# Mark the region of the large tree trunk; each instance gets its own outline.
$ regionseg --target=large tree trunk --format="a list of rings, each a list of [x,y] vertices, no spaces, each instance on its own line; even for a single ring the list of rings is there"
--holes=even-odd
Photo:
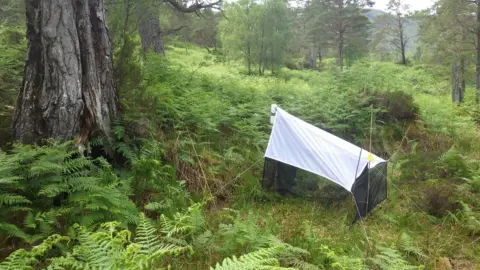
[[[406,43],[404,35],[403,23],[402,18],[400,14],[397,14],[398,25],[399,29],[400,51],[401,49],[401,63],[402,65],[406,65],[407,64],[405,52],[406,50]]]
[[[406,42],[404,40],[403,29],[400,29],[401,32],[400,33],[401,51],[401,63],[402,65],[406,65],[407,64],[405,50],[406,52]]]
[[[452,101],[457,104],[461,103],[461,93],[460,78],[457,66],[457,60],[454,58],[452,62]]]
[[[318,54],[317,51],[317,47],[315,44],[311,44],[305,56],[305,63],[308,64],[309,68],[312,70],[317,70],[317,58]]]
[[[265,60],[264,49],[264,43],[265,27],[265,23],[263,19],[262,21],[262,28],[260,42],[260,47],[258,63],[259,67],[259,74],[260,76],[264,74],[264,64]]]
[[[321,69],[322,64],[322,60],[323,60],[320,46],[317,50],[318,52],[318,58],[319,66]]]
[[[62,140],[76,139],[78,143],[83,143],[90,137],[106,135],[110,133],[111,120],[117,116],[117,94],[114,86],[111,47],[105,23],[105,12],[103,0],[26,0],[28,54],[25,66],[23,85],[18,97],[13,122],[13,138],[25,143],[34,143],[46,138],[52,138]]]
[[[251,75],[252,71],[251,70],[251,47],[250,42],[248,42],[247,47],[247,61],[248,71],[248,75]]]
[[[344,62],[344,34],[342,30],[340,33],[339,31],[339,35],[338,52],[338,64],[341,70],[343,70]]]
[[[454,55],[452,62],[452,101],[456,104],[458,105],[464,101],[464,94],[466,85],[464,76],[465,62],[463,58],[458,59],[458,57]]]
[[[161,30],[159,16],[158,4],[154,4],[147,2],[140,5],[137,12],[139,30],[142,46],[144,53],[147,53],[151,48],[154,53],[161,53],[165,56],[165,52],[163,38],[163,34]]]

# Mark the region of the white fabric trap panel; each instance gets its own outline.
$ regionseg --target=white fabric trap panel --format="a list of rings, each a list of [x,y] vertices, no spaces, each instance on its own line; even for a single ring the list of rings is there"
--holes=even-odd
[[[324,177],[340,185],[349,191],[352,191],[352,187],[356,179],[370,162],[370,168],[378,164],[386,161],[373,154],[370,157],[374,161],[369,161],[369,152],[355,145],[310,124],[296,117],[277,107],[273,127],[265,155],[265,157],[282,162]]]

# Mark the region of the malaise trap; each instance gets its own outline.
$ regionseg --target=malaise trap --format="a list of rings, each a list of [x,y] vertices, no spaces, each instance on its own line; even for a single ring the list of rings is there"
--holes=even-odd
[[[306,171],[335,183],[353,195],[357,214],[355,221],[360,217],[364,217],[370,212],[381,202],[387,198],[387,161],[366,150],[312,125],[296,117],[272,104],[272,118],[273,126],[266,151],[262,183],[264,189],[273,190],[283,194],[294,193],[295,186],[308,184],[302,183],[305,179],[296,179],[299,172]],[[334,188],[329,192],[342,192],[341,188]]]

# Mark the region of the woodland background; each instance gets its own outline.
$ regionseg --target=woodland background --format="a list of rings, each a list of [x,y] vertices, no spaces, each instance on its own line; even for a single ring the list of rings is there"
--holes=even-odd
[[[480,265],[480,48],[480,1],[438,0],[429,10],[413,11],[400,0],[392,0],[384,11],[370,9],[373,3],[353,0],[190,2],[150,0],[26,1],[0,0],[0,145],[0,269],[224,269],[478,269]],[[390,160],[388,199],[360,223],[350,224],[356,212],[350,194],[339,187],[305,173],[298,175],[302,197],[284,197],[261,189],[262,158],[271,128],[269,120],[272,103],[315,125]],[[78,114],[65,114],[60,105],[76,106],[83,102]],[[71,104],[61,98],[66,95],[77,97]],[[374,125],[369,124],[373,111]]]

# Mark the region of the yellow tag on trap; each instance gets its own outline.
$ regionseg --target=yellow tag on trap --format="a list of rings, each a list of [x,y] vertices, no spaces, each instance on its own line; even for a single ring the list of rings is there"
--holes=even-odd
[[[372,154],[370,152],[367,157],[367,159],[371,162],[375,161],[374,160],[374,158]]]

